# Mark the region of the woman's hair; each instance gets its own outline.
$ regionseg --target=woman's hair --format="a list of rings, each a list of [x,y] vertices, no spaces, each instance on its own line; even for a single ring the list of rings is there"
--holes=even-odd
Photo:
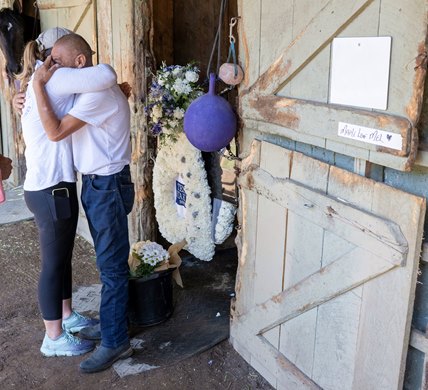
[[[25,92],[27,88],[30,79],[35,70],[36,60],[44,61],[45,57],[45,52],[40,52],[38,46],[37,42],[33,40],[34,41],[29,41],[25,47],[22,60],[22,71],[16,75],[16,79],[20,81],[20,91]]]

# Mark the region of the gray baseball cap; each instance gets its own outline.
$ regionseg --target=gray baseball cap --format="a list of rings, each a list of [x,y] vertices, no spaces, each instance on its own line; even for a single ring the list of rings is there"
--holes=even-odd
[[[40,52],[47,50],[52,48],[57,40],[62,37],[69,34],[73,34],[73,32],[72,31],[65,28],[57,27],[53,28],[51,28],[41,33],[36,40],[37,45],[38,43],[38,48]]]

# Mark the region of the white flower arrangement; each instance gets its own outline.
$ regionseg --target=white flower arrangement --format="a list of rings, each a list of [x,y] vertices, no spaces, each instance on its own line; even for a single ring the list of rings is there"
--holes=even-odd
[[[211,207],[210,188],[208,184],[204,162],[200,151],[191,145],[184,134],[179,134],[176,143],[160,149],[156,159],[153,174],[153,185],[156,215],[161,234],[172,244],[183,240],[187,241],[186,249],[197,258],[208,261],[214,257],[215,245],[211,235]],[[179,215],[177,211],[176,196],[174,191],[178,177],[183,182],[185,190],[185,215]]]
[[[131,254],[132,258],[137,260],[134,265],[136,266],[131,269],[131,276],[139,277],[153,273],[158,266],[165,262],[169,260],[169,253],[160,245],[154,242],[148,241],[140,241],[133,244],[131,248]]]
[[[148,118],[149,129],[153,135],[160,136],[161,144],[165,144],[169,141],[175,142],[182,131],[183,133],[183,120],[185,111],[193,100],[202,95],[202,89],[197,83],[199,79],[199,68],[192,64],[188,64],[184,66],[176,65],[167,66],[163,62],[161,67],[157,72],[152,82],[149,92],[145,111]]]
[[[215,244],[221,244],[229,237],[232,232],[235,218],[236,210],[236,206],[233,204],[228,202],[222,201],[218,216],[215,222],[214,231],[214,238]]]

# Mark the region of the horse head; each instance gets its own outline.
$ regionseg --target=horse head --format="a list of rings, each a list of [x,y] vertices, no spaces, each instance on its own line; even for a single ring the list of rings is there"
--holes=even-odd
[[[6,59],[6,69],[9,76],[11,76],[20,70],[20,64],[24,46],[24,23],[20,14],[14,10],[7,8],[0,9],[0,47]]]

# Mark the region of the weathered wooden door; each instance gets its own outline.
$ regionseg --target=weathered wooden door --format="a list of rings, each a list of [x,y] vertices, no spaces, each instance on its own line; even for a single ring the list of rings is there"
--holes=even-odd
[[[425,200],[300,154],[266,142],[254,141],[251,155],[243,162],[241,178],[242,230],[236,300],[231,329],[231,339],[236,349],[277,388],[372,389],[398,389],[401,382],[407,348],[411,310],[413,301],[425,208]]]
[[[254,0],[239,2],[241,62],[245,68],[246,77],[240,89],[240,112],[243,123],[241,143],[243,160],[240,178],[240,233],[238,237],[239,261],[236,299],[232,313],[231,339],[236,349],[277,388],[370,389],[398,389],[402,386],[425,212],[425,200],[337,167],[340,161],[351,161],[351,169],[364,175],[370,162],[404,171],[411,169],[417,155],[418,135],[416,128],[420,115],[426,70],[427,0],[404,2],[393,0],[298,0]],[[335,37],[362,37],[392,36],[392,47],[387,110],[378,111],[328,103],[331,60],[331,43]],[[401,148],[381,147],[373,143],[340,136],[338,129],[339,123],[350,123],[400,136]],[[328,162],[322,162],[311,157],[318,157]]]

